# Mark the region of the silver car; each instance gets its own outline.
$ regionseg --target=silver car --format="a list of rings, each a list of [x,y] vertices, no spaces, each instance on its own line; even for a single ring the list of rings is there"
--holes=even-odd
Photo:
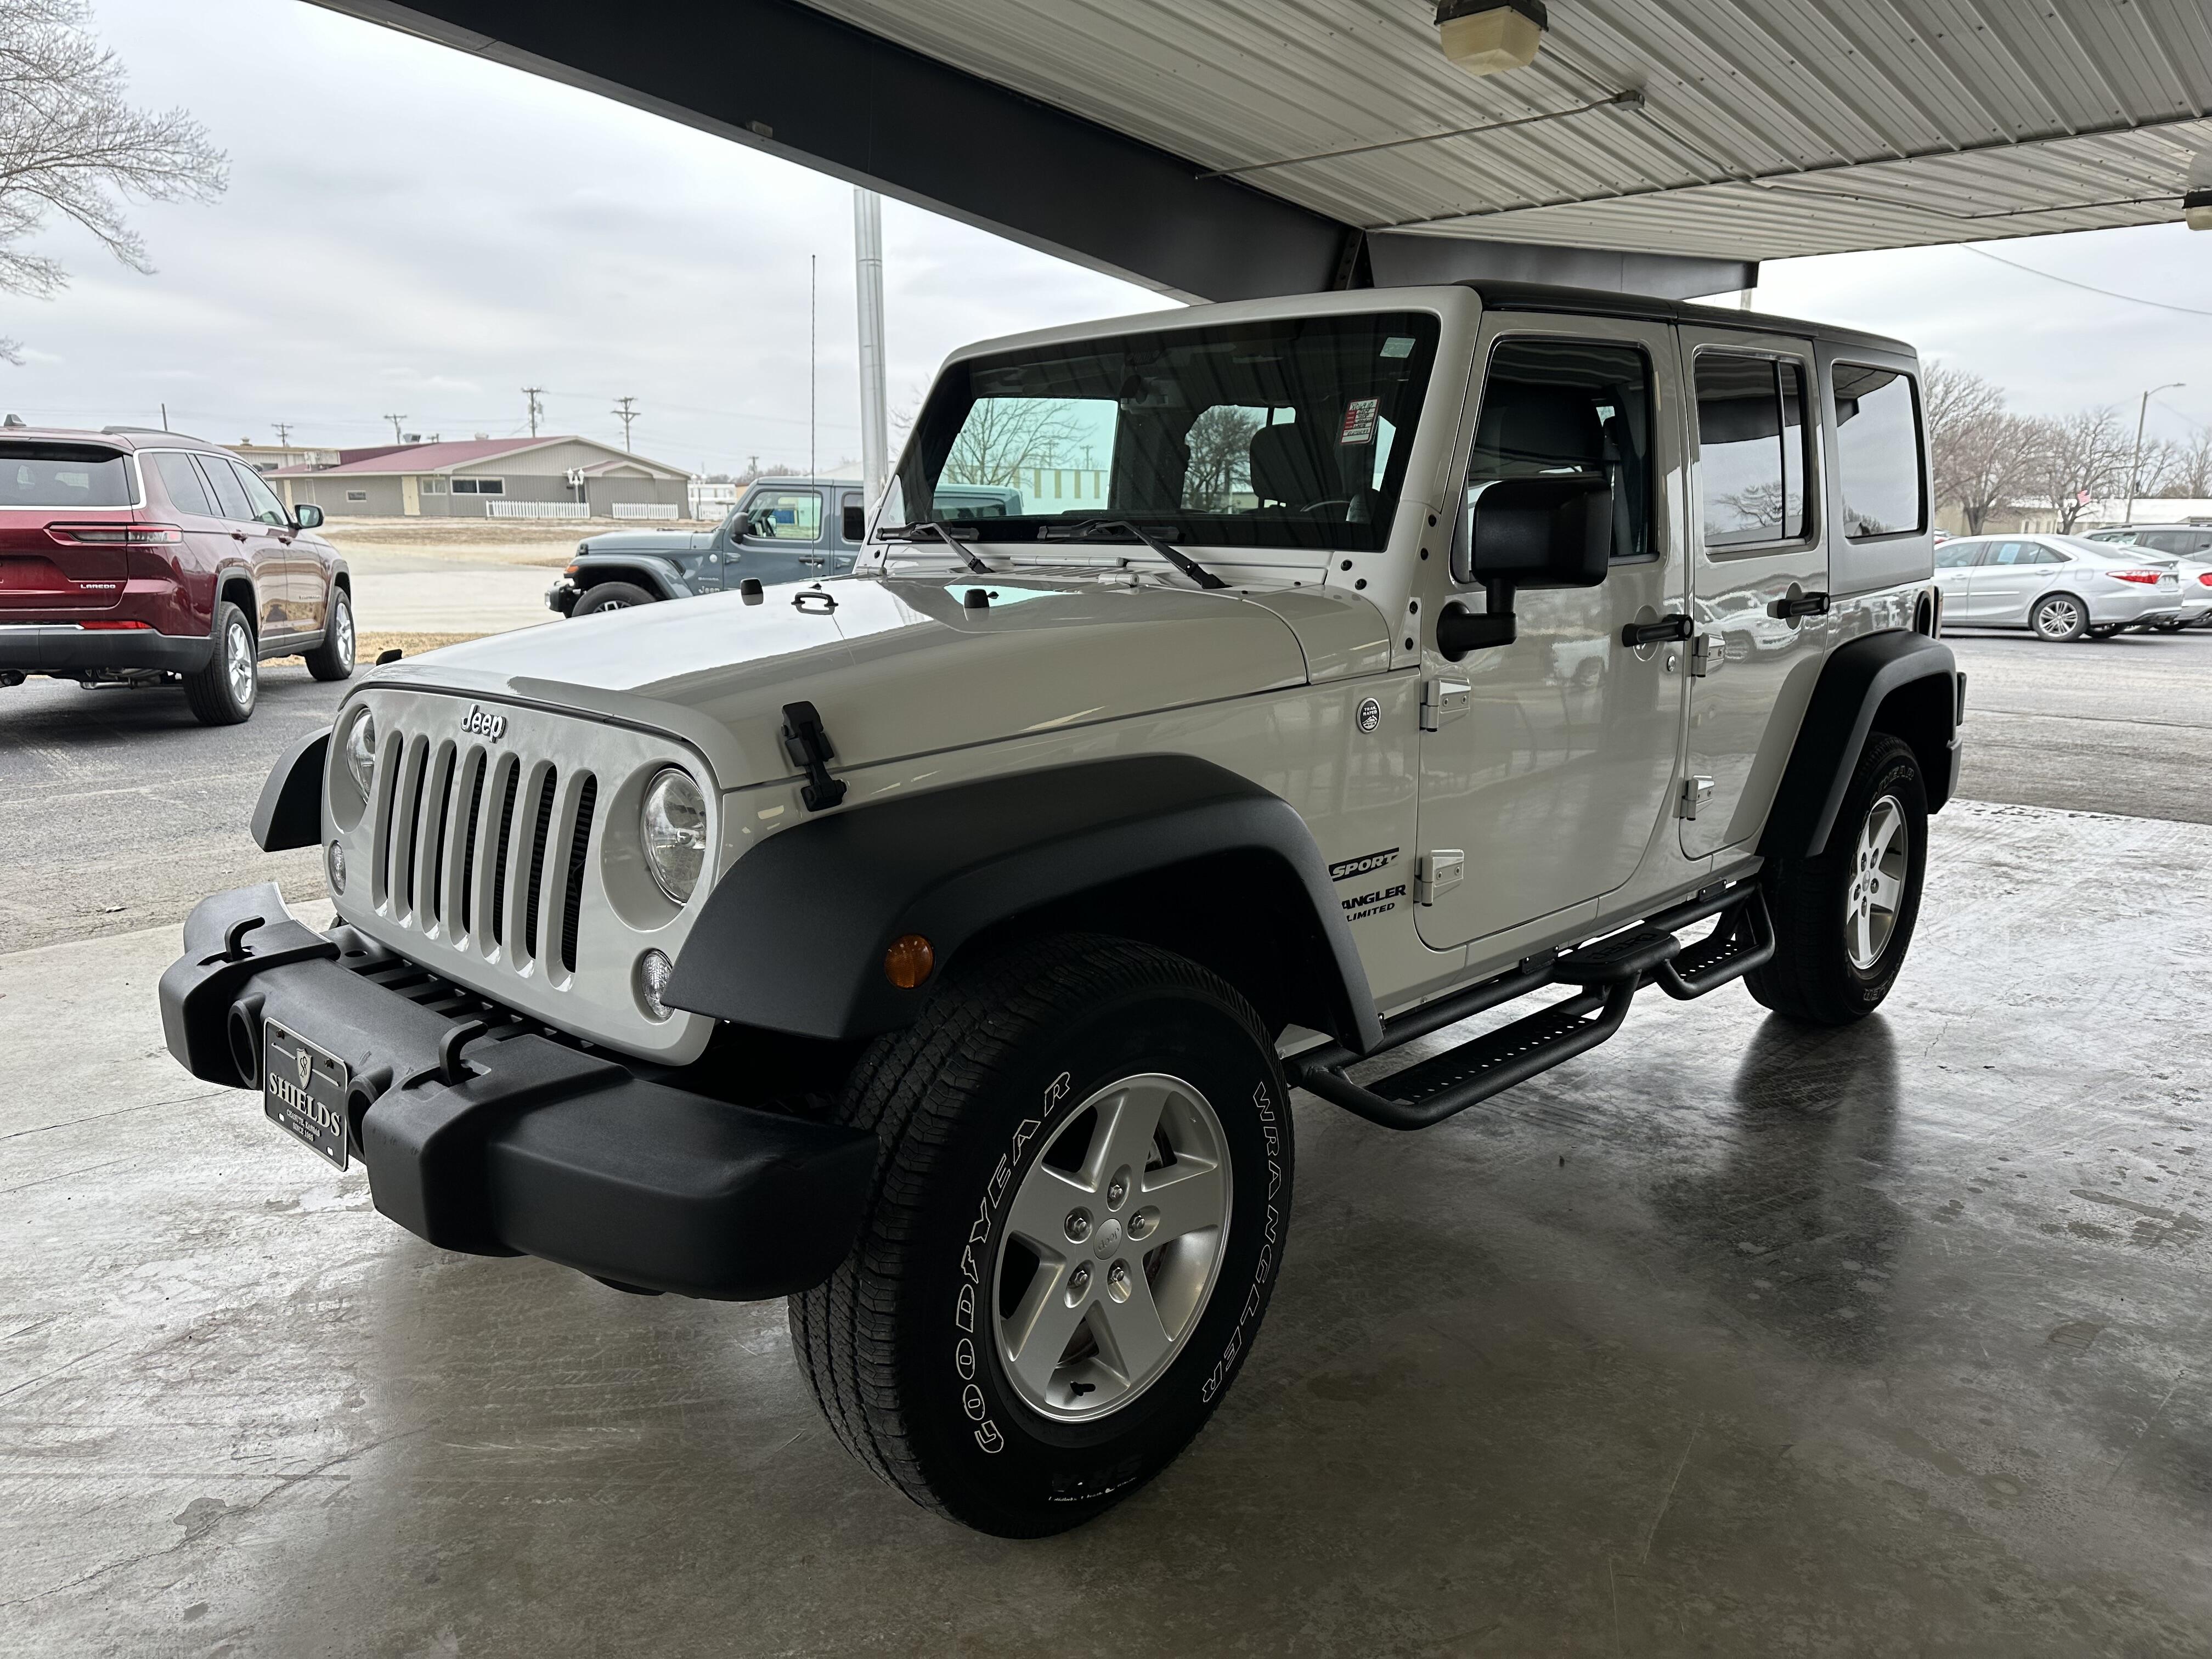
[[[2176,560],[2170,556],[2061,535],[2016,534],[1954,538],[1935,550],[1936,576],[1942,594],[1946,626],[2027,629],[2053,642],[2108,637],[2125,629],[2158,627],[2185,615]]]
[[[2177,562],[2185,614],[2169,627],[2212,627],[2212,525],[2153,524],[2118,527],[2090,532],[2087,539],[2106,544],[2131,546],[2154,556],[2172,556]]]

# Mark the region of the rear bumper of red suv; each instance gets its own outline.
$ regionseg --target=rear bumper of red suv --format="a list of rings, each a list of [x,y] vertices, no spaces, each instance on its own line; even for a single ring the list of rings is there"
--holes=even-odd
[[[215,644],[210,635],[173,635],[143,627],[118,627],[53,622],[24,623],[0,622],[0,672],[68,673],[83,671],[153,670],[188,675],[206,667]]]

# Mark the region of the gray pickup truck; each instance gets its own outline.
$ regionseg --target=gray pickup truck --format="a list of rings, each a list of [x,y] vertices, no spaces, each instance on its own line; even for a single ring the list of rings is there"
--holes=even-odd
[[[571,617],[736,588],[749,579],[766,586],[849,573],[866,531],[863,490],[850,478],[772,477],[756,481],[712,531],[623,530],[586,538],[546,597],[548,607]],[[967,486],[939,492],[960,498],[945,506],[945,517],[1002,517],[1022,511],[1020,493],[1011,488]]]

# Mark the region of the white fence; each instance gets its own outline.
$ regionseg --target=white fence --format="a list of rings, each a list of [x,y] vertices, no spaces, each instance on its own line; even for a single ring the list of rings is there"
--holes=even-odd
[[[589,506],[582,503],[497,500],[483,501],[485,515],[489,518],[546,520],[565,520],[586,519],[592,516]]]
[[[610,515],[617,520],[678,520],[682,516],[679,508],[673,503],[616,502],[609,505]]]

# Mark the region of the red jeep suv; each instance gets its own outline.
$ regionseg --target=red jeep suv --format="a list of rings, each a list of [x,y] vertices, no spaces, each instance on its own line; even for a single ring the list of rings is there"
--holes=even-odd
[[[73,678],[84,684],[181,683],[194,714],[210,726],[246,720],[256,702],[260,659],[301,654],[317,679],[343,680],[354,669],[355,633],[348,571],[330,544],[312,532],[323,520],[319,507],[286,508],[260,476],[214,445],[171,433],[118,427],[89,432],[25,428],[11,419],[0,431],[0,686],[20,685],[30,673]]]

